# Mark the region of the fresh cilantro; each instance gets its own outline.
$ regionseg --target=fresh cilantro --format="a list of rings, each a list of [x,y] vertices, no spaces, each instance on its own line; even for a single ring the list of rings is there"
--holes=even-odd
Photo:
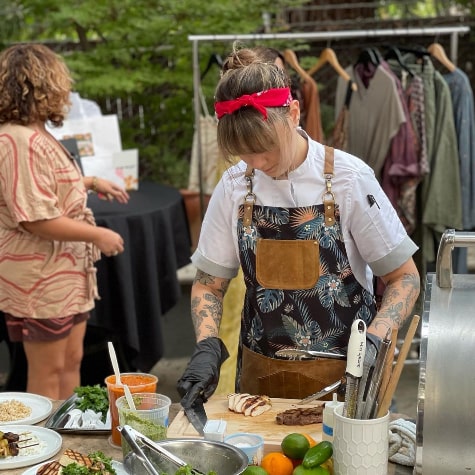
[[[75,388],[74,391],[78,398],[76,401],[76,405],[80,410],[84,412],[88,409],[90,409],[97,413],[102,413],[101,420],[105,422],[109,405],[107,389],[98,384],[93,386],[80,386]]]

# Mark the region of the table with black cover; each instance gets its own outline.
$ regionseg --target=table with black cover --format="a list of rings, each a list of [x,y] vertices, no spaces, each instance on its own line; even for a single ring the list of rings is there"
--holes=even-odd
[[[163,342],[161,330],[161,317],[177,303],[182,293],[176,271],[190,262],[191,243],[183,198],[178,190],[170,186],[149,182],[141,182],[138,190],[130,191],[130,200],[126,205],[107,201],[94,194],[89,195],[88,205],[93,211],[97,225],[107,227],[121,234],[124,240],[124,253],[114,257],[103,257],[96,263],[99,295],[101,299],[97,300],[89,322],[85,342],[85,352],[81,373],[83,385],[103,383],[104,377],[112,372],[107,350],[107,341],[113,341],[122,371],[149,371],[163,355]],[[27,371],[22,368],[21,350],[14,347],[11,352],[13,362],[6,390],[24,390],[23,386]]]

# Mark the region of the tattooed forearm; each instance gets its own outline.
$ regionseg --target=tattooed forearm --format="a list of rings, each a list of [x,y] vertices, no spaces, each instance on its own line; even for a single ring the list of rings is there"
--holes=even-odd
[[[207,337],[218,336],[219,328],[223,311],[223,299],[229,285],[229,279],[224,279],[215,277],[200,271],[198,271],[193,284],[191,303],[191,314],[196,336],[198,341]]]
[[[213,293],[205,293],[200,297],[196,297],[192,299],[191,306],[191,313],[196,335],[198,340],[202,339],[205,336],[218,336],[218,332],[221,319],[223,306],[222,303],[222,299],[217,298]]]
[[[420,290],[420,281],[418,273],[406,273],[396,280],[389,282],[385,290],[382,300],[381,307],[372,324],[379,335],[384,335],[390,327],[400,328],[412,311]]]

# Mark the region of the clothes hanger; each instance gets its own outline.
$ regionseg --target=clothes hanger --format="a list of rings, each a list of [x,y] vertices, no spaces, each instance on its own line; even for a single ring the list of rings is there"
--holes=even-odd
[[[208,61],[208,63],[205,69],[201,75],[201,80],[203,80],[206,75],[209,71],[213,65],[216,65],[221,69],[223,65],[223,61],[222,57],[218,54],[217,53],[213,53],[210,57]]]
[[[399,51],[403,53],[410,53],[414,54],[417,58],[421,59],[425,56],[430,56],[430,55],[429,51],[425,48],[421,46],[410,47],[402,46],[398,46]]]
[[[452,72],[456,69],[456,65],[452,62],[448,58],[443,47],[438,43],[432,43],[427,49],[430,54],[436,59],[448,70]]]
[[[327,63],[331,65],[336,72],[347,82],[351,80],[351,78],[347,71],[346,72],[340,64],[334,51],[332,48],[326,47],[321,53],[319,57],[318,61],[308,72],[309,75],[312,76]],[[353,81],[352,88],[355,92],[357,89],[357,85]]]
[[[411,78],[415,76],[415,75],[411,70],[405,63],[401,54],[400,50],[395,46],[390,45],[392,46],[388,46],[388,49],[384,57],[384,59],[388,60],[391,59],[395,59],[401,68],[408,73]]]
[[[283,53],[284,58],[286,63],[299,74],[300,78],[305,81],[309,81],[311,83],[315,82],[311,76],[303,69],[299,63],[296,55],[294,51],[290,49],[286,49]]]
[[[373,47],[371,48],[370,48],[373,52],[376,60],[379,66],[384,59],[381,54],[381,53],[378,48],[374,47]]]
[[[374,52],[371,48],[365,48],[365,49],[361,51],[357,59],[356,64],[373,64],[374,66],[378,66],[379,64],[378,60]]]

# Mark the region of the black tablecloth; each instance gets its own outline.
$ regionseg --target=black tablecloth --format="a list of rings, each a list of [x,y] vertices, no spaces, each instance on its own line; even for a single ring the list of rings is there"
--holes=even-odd
[[[109,329],[118,334],[127,357],[134,367],[147,371],[163,356],[163,343],[159,318],[176,304],[181,294],[180,287],[177,277],[177,270],[190,262],[190,240],[184,205],[181,195],[177,189],[164,185],[148,182],[144,182],[139,184],[139,191],[130,191],[130,199],[127,205],[102,200],[96,195],[90,195],[88,204],[93,211],[97,225],[107,227],[121,234],[125,243],[123,253],[115,257],[104,257],[96,263],[100,299],[91,315],[90,324]]]
[[[122,371],[138,370],[149,371],[163,355],[163,341],[161,331],[161,316],[173,307],[180,297],[181,291],[177,276],[177,270],[190,262],[191,243],[185,209],[181,194],[178,190],[169,186],[148,182],[141,182],[137,191],[131,191],[129,203],[125,205],[100,199],[97,195],[90,194],[88,204],[93,211],[97,225],[107,227],[120,233],[124,240],[124,253],[114,257],[103,257],[96,264],[97,270],[98,288],[101,299],[97,301],[89,322],[85,342],[85,352],[81,374],[83,384],[103,383],[104,374],[110,374],[112,370],[108,357],[106,341],[114,341]],[[20,344],[11,349],[13,379],[7,390],[21,390],[25,380],[24,355]]]

